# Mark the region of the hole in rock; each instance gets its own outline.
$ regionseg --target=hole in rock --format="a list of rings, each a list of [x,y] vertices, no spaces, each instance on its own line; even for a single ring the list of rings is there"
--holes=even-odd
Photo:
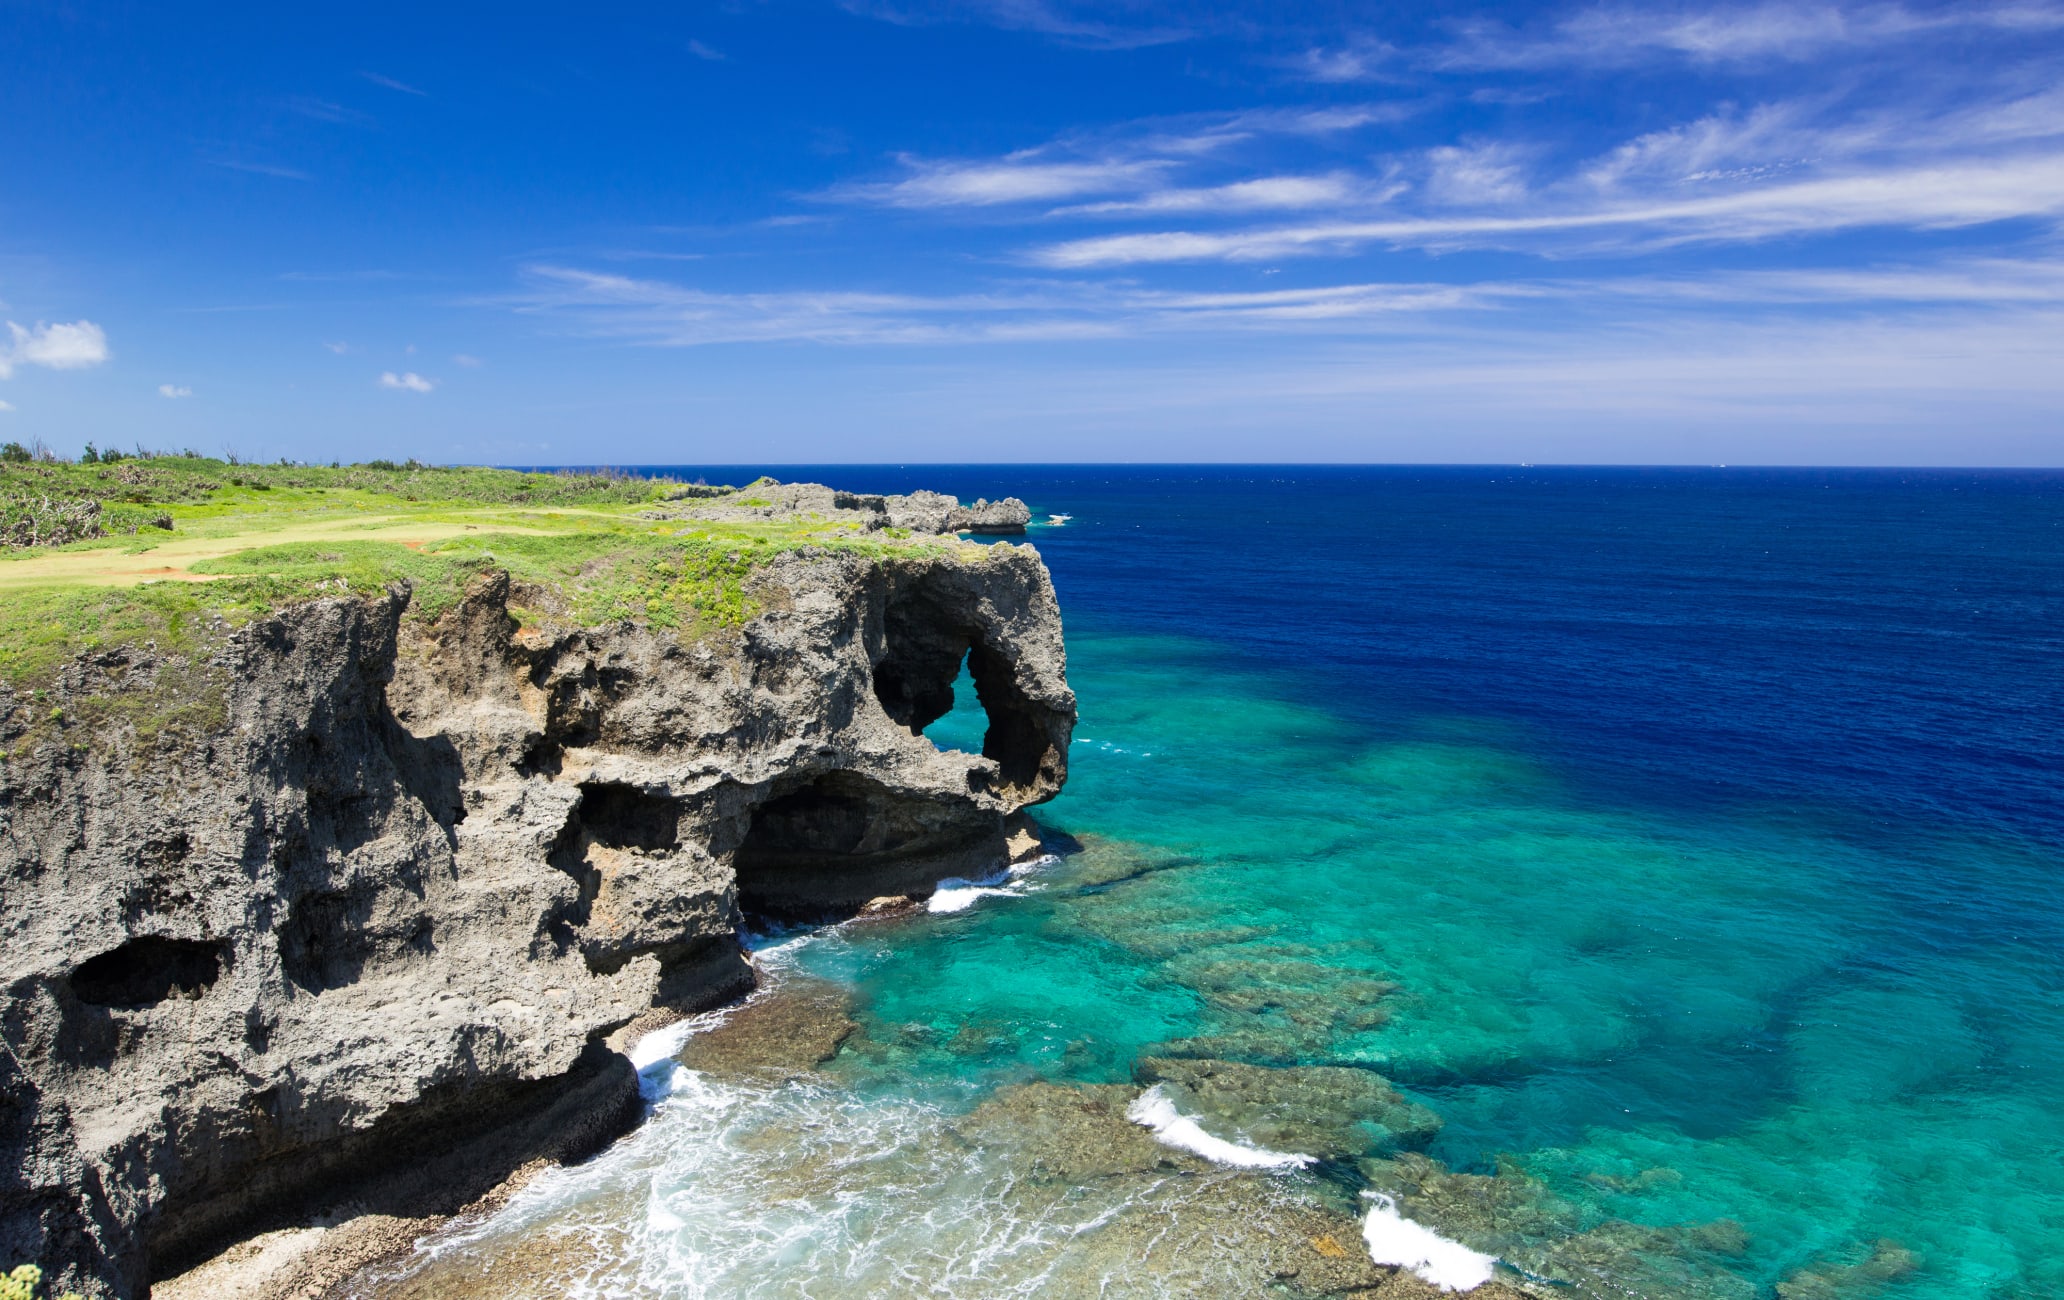
[[[357,982],[376,945],[368,931],[373,901],[368,893],[355,891],[304,895],[293,902],[286,922],[279,932],[278,945],[284,971],[295,985],[312,992],[344,987]]]
[[[949,710],[920,731],[940,749],[976,754],[981,754],[989,720],[977,696],[971,671],[964,656],[958,675],[951,684],[952,700]]]
[[[197,998],[219,978],[221,967],[220,944],[145,935],[86,961],[74,970],[69,979],[74,994],[87,1004],[123,1008],[138,1008],[156,1005],[175,995]]]
[[[610,783],[588,783],[581,786],[582,799],[577,812],[582,826],[595,842],[612,848],[670,852],[679,847],[680,811],[675,799],[651,794],[634,785]]]
[[[1054,715],[1021,692],[1011,658],[990,644],[972,610],[971,595],[936,581],[922,581],[892,592],[883,609],[883,652],[874,667],[874,691],[891,719],[922,736],[943,719],[949,719],[933,738],[943,748],[973,750],[972,733],[980,727],[979,753],[997,762],[1005,794],[1052,796],[1063,760],[1048,727]],[[965,705],[970,694],[981,713],[980,723]]]

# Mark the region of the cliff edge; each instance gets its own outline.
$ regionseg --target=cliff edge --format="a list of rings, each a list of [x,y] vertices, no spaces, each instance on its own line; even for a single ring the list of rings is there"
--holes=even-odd
[[[830,916],[1000,863],[1007,816],[1060,791],[1074,718],[1058,610],[1046,568],[1029,547],[875,538],[866,549],[809,543],[757,554],[738,582],[741,618],[673,627],[639,617],[585,618],[564,593],[487,564],[434,612],[407,581],[293,601],[180,653],[130,641],[72,655],[34,692],[0,683],[0,921],[6,928],[0,996],[0,1260],[42,1262],[54,1288],[131,1298],[232,1241],[331,1205],[455,1195],[535,1158],[578,1158],[614,1137],[639,1114],[635,1072],[604,1038],[655,1009],[691,1012],[751,986],[737,934],[746,912]],[[981,755],[939,750],[921,732],[948,711],[964,663],[990,723]],[[176,725],[138,702],[179,700]]]

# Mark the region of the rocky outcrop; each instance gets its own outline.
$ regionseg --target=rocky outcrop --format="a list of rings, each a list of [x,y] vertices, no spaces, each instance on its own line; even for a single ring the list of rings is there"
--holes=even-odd
[[[1135,1076],[1143,1083],[1158,1085],[1182,1114],[1198,1118],[1212,1133],[1265,1149],[1301,1153],[1324,1159],[1340,1159],[1429,1145],[1438,1132],[1441,1120],[1429,1109],[1407,1100],[1374,1072],[1355,1068],[1318,1066],[1272,1068],[1211,1059],[1144,1058],[1135,1065]]]
[[[903,495],[854,494],[815,484],[784,484],[766,478],[736,491],[699,488],[676,489],[674,501],[646,513],[654,518],[728,521],[808,517],[827,522],[844,522],[863,532],[894,529],[922,535],[969,533],[987,535],[1024,535],[1032,515],[1026,503],[1013,497],[991,502],[983,498],[965,507],[953,496],[927,491]]]
[[[308,602],[227,634],[200,664],[133,649],[79,659],[44,701],[0,696],[0,859],[5,889],[0,1068],[0,1260],[43,1262],[57,1289],[129,1297],[230,1241],[323,1206],[465,1198],[521,1162],[592,1151],[637,1115],[636,1075],[604,1038],[655,1007],[695,1010],[750,986],[736,932],[749,910],[830,915],[990,868],[1005,856],[1005,817],[1060,790],[1074,717],[1054,594],[1034,551],[929,545],[883,560],[828,548],[784,554],[752,579],[760,613],[735,632],[685,640],[645,626],[522,628],[508,607],[544,601],[490,573],[434,623],[410,617],[410,593]],[[88,698],[133,697],[210,682],[202,723],[159,731],[113,724],[91,739],[32,729]],[[921,732],[948,709],[964,661],[991,722],[981,756],[938,750]]]
[[[993,502],[981,498],[969,507],[957,507],[948,516],[947,531],[991,535],[1023,535],[1031,519],[1030,508],[1022,501],[1013,497]]]

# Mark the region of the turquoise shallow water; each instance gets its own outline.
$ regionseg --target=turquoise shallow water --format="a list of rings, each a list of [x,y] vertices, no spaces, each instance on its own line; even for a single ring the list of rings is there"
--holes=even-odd
[[[1029,1080],[1115,1084],[1152,1054],[1373,1068],[1446,1121],[1428,1154],[1453,1170],[1501,1177],[1462,1199],[1405,1201],[1415,1218],[1532,1272],[1545,1294],[1935,1300],[2064,1296],[2064,750],[2064,480],[2054,476],[1089,470],[905,476],[969,495],[1011,489],[1073,520],[1038,532],[1069,618],[1070,675],[1083,704],[1068,791],[1039,815],[1083,850],[962,912],[787,940],[766,954],[773,967],[850,987],[861,1027],[818,1085],[670,1100],[637,1139],[540,1193],[463,1249],[543,1231],[635,1230],[594,1284],[685,1295],[1211,1294],[1219,1284],[1098,1271],[1113,1222],[1208,1213],[1141,1184],[1027,1210],[1010,1170],[939,1136],[1000,1087]],[[1397,1168],[1326,1166],[1269,1181],[1270,1194],[1341,1202]],[[966,691],[932,739],[977,748],[983,721]],[[846,1181],[782,1182],[827,1158]]]
[[[869,1015],[887,1026],[928,1025],[930,1041],[949,1045],[971,1024],[991,1036],[988,1052],[901,1053],[887,1069],[999,1080],[1029,1071],[1096,1081],[1126,1078],[1132,1059],[1168,1044],[1269,1063],[1370,1063],[1439,1111],[1448,1123],[1433,1153],[1454,1167],[1490,1171],[1505,1156],[1589,1215],[1656,1225],[1739,1222],[1749,1247],[1723,1266],[1761,1289],[1812,1266],[1854,1262],[1887,1237],[1918,1256],[1917,1270],[1857,1294],[1943,1297],[2064,1295],[2064,1030],[2054,946],[2012,934],[1956,952],[1915,952],[1901,906],[1857,882],[1973,870],[2027,878],[2034,901],[2047,896],[2055,864],[2016,844],[1916,835],[1898,858],[1794,807],[1671,815],[1578,792],[1527,754],[1540,741],[1467,719],[1416,718],[1379,737],[1272,694],[1268,676],[1243,672],[1195,644],[1081,637],[1072,661],[1087,707],[1070,791],[1047,812],[1053,824],[1146,847],[1143,875],[1103,888],[1053,886],[1025,899],[995,900],[883,948],[819,947],[807,963],[858,983]]]

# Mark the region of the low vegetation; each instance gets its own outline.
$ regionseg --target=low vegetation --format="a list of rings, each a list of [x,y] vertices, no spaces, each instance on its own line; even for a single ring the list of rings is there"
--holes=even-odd
[[[412,588],[410,617],[435,619],[481,571],[504,569],[527,591],[525,618],[589,625],[627,618],[687,634],[741,623],[753,615],[751,572],[783,552],[810,545],[880,551],[897,544],[843,522],[809,518],[720,522],[645,518],[659,503],[721,494],[722,489],[608,472],[534,472],[373,462],[348,466],[254,465],[188,455],[96,453],[91,461],[65,462],[34,449],[0,446],[0,680],[20,696],[47,687],[56,669],[82,652],[132,646],[191,655],[225,631],[299,601],[342,594],[375,595],[402,581]]]
[[[34,1264],[23,1264],[4,1274],[0,1274],[0,1300],[39,1300],[38,1292],[42,1281],[42,1270]],[[52,1300],[82,1300],[76,1293],[67,1293],[61,1296],[52,1297]]]

